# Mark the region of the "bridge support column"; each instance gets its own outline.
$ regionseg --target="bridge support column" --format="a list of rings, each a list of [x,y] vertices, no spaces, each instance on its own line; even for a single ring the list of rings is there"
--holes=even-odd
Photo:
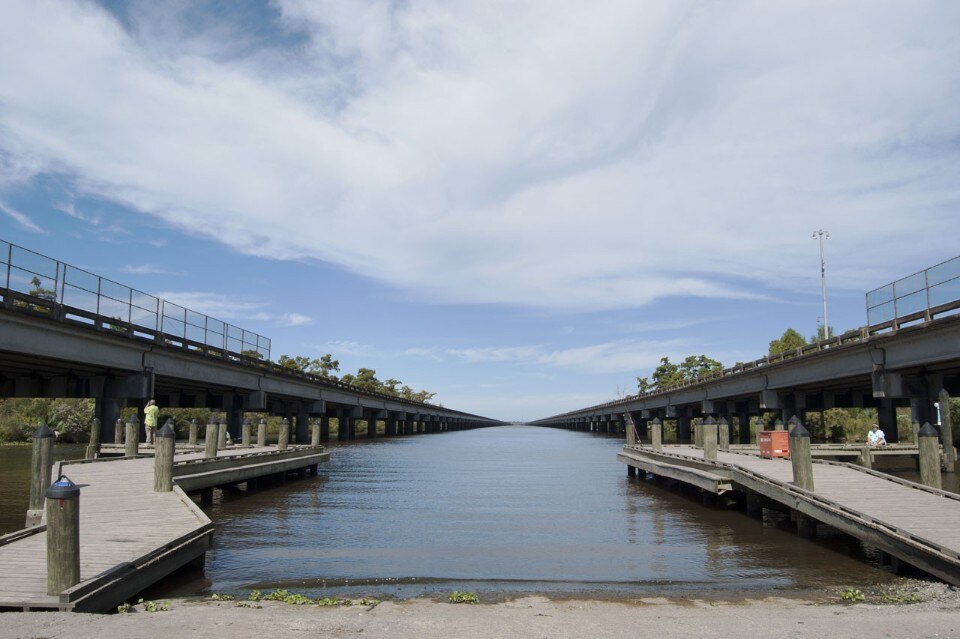
[[[677,443],[691,443],[691,418],[687,409],[682,410],[678,410],[676,418]]]
[[[354,422],[356,409],[352,407],[346,407],[338,409],[338,419],[339,423],[338,434],[338,440],[343,441],[355,439],[355,426]]]
[[[396,436],[397,432],[397,424],[396,413],[392,412],[388,412],[385,422],[385,436],[391,437]]]
[[[311,440],[311,436],[309,418],[309,413],[306,406],[302,404],[297,407],[295,421],[295,429],[292,439],[294,444],[308,444]]]
[[[897,408],[893,399],[885,398],[880,400],[880,405],[877,410],[878,414],[878,426],[884,432],[885,438],[888,443],[900,443],[897,421]]]
[[[328,442],[330,438],[330,428],[329,417],[326,413],[320,416],[320,438],[321,442]]]
[[[95,415],[100,419],[101,427],[101,441],[115,441],[116,433],[116,423],[120,419],[121,409],[119,400],[108,398],[97,398],[95,401]]]

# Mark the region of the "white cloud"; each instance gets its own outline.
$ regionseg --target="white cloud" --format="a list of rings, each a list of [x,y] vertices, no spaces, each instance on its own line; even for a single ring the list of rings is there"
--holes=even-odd
[[[555,367],[560,368],[571,367],[585,373],[611,373],[634,372],[647,369],[656,365],[664,354],[674,358],[689,344],[683,340],[666,340],[648,341],[625,339],[571,348],[557,349],[542,345],[529,345],[505,347],[488,347],[449,349],[427,348],[413,348],[404,350],[403,355],[424,357],[438,361],[460,361],[468,364],[491,363],[509,363]]]
[[[136,275],[141,275],[164,274],[168,275],[174,273],[164,268],[156,265],[148,264],[142,264],[138,265],[125,265],[120,270],[125,273]]]
[[[278,0],[285,24],[308,38],[289,50],[279,45],[237,53],[223,43],[225,26],[200,34],[173,21],[133,36],[93,3],[58,0],[9,0],[0,11],[0,166],[16,167],[19,182],[41,172],[68,173],[84,194],[105,197],[255,254],[327,261],[433,300],[596,310],[634,306],[672,295],[752,298],[758,285],[795,290],[816,276],[816,249],[808,235],[821,224],[832,232],[829,261],[834,288],[863,289],[953,255],[960,162],[960,40],[955,37],[960,5],[951,2],[875,3],[634,2],[577,4],[444,1],[318,3]]]
[[[45,232],[43,229],[33,222],[31,218],[25,214],[1,202],[0,203],[0,211],[12,219],[21,227],[26,230],[41,233]]]

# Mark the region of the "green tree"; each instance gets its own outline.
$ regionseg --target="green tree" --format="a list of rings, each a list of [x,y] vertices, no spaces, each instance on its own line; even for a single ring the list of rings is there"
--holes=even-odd
[[[801,347],[807,344],[807,340],[797,331],[789,327],[780,338],[773,340],[769,343],[769,355],[772,356],[785,352],[791,351]]]
[[[825,339],[824,334],[824,325],[819,325],[815,336],[811,337],[810,342],[822,341]],[[835,337],[835,332],[832,326],[828,328],[828,334],[830,338]]]
[[[664,389],[681,383],[685,381],[692,381],[705,374],[720,371],[723,367],[721,363],[704,355],[692,355],[686,357],[683,362],[678,365],[671,362],[668,357],[662,357],[659,364],[649,378],[637,376],[638,392],[650,392]]]
[[[295,356],[281,355],[277,363],[282,366],[290,369],[321,376],[326,378],[337,379],[331,373],[335,371],[339,371],[339,361],[333,359],[331,354],[326,354],[318,358],[312,358],[305,356]]]

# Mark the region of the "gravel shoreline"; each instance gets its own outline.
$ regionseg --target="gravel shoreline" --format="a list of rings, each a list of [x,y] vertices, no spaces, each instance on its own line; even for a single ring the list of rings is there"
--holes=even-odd
[[[900,579],[892,586],[863,590],[861,601],[853,588],[814,596],[804,595],[745,599],[735,596],[700,598],[694,595],[680,598],[650,597],[617,600],[563,599],[529,596],[493,603],[470,605],[431,599],[356,603],[348,606],[293,605],[276,601],[217,601],[210,599],[170,599],[170,611],[148,613],[140,603],[132,614],[92,615],[68,613],[0,613],[0,639],[45,638],[101,639],[106,636],[145,638],[173,636],[206,638],[259,639],[266,637],[356,637],[393,639],[511,637],[588,637],[632,638],[653,632],[670,637],[858,637],[960,637],[960,590],[941,583]],[[857,602],[843,603],[843,594]]]

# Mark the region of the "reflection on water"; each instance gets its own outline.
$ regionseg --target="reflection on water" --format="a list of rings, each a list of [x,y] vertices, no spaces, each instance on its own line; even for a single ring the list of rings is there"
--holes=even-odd
[[[741,588],[762,591],[885,581],[890,576],[853,555],[834,552],[827,543],[801,540],[786,523],[761,525],[737,511],[705,508],[696,500],[650,482],[627,479],[625,467],[614,460],[621,441],[582,433],[532,427],[513,426],[438,435],[342,444],[332,448],[332,458],[317,478],[276,486],[248,497],[228,495],[214,506],[210,515],[219,523],[216,548],[208,555],[207,580],[182,587],[226,591],[287,587],[315,596],[365,594],[406,597],[464,588],[489,594],[521,592],[579,593]]]
[[[814,541],[799,539],[788,519],[769,513],[763,525],[734,509],[705,508],[698,499],[651,481],[632,479],[615,457],[622,444],[619,439],[546,428],[514,426],[451,433],[335,444],[320,476],[271,486],[246,497],[242,491],[220,495],[209,513],[218,526],[215,548],[208,554],[206,575],[183,574],[150,591],[152,597],[284,587],[313,596],[364,595],[406,597],[468,589],[487,596],[527,592],[616,595],[737,589],[760,594],[783,589],[817,589],[890,580],[856,541],[836,534]],[[0,522],[5,532],[22,526],[27,500],[29,447],[0,449]],[[61,453],[79,456],[83,446]]]

